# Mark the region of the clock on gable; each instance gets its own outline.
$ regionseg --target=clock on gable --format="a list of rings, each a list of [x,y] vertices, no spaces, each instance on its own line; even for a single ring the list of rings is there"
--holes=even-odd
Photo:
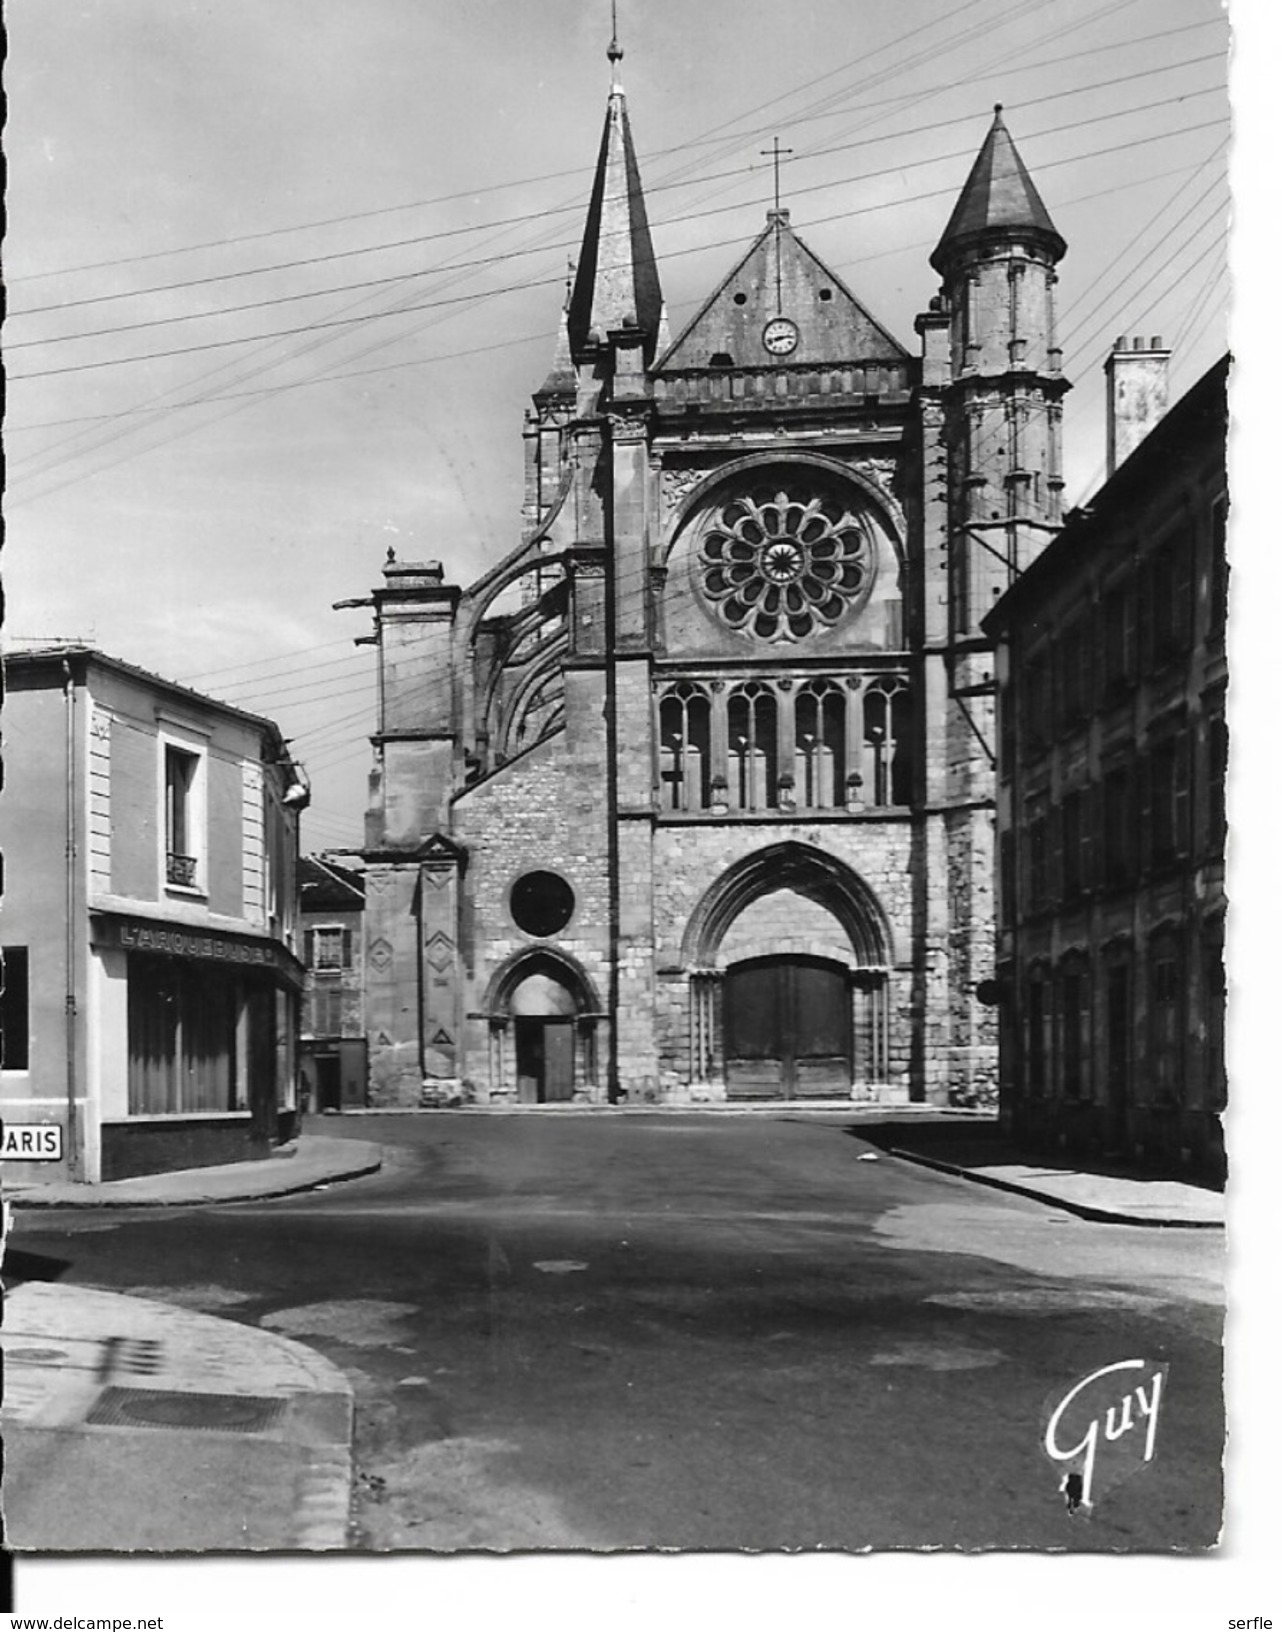
[[[776,317],[767,323],[762,332],[762,341],[767,351],[773,355],[782,356],[790,354],[797,346],[799,338],[799,332],[795,323],[784,317]]]

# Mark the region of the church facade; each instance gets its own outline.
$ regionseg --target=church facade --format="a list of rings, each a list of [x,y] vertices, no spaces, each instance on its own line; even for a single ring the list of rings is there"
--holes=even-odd
[[[777,208],[682,332],[669,334],[624,95],[615,70],[581,250],[549,373],[526,416],[524,537],[507,558],[470,587],[448,583],[439,564],[389,561],[372,596],[381,700],[363,858],[371,1104],[760,1101],[996,1103],[998,1042],[994,1010],[994,651],[980,620],[1060,527],[1060,358],[1055,335],[1056,266],[1066,250],[998,112],[932,257],[940,281],[909,350],[885,329]]]

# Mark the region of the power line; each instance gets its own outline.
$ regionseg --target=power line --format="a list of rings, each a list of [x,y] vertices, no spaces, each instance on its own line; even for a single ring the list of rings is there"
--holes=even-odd
[[[264,395],[427,366],[531,344],[547,345],[547,331],[539,332],[426,357],[411,358],[366,369],[316,375],[303,380],[261,387],[250,391],[224,393],[172,404],[167,411],[174,412],[215,403],[256,399]],[[1205,167],[1206,159],[1129,180],[1057,203],[1057,215],[1102,197],[1113,197],[1123,191],[1174,177],[1184,177]],[[78,424],[99,423],[157,411],[152,407],[141,407],[21,424],[6,423],[5,431],[8,436]],[[889,257],[911,254],[934,246],[933,237],[831,265],[839,273]],[[1071,310],[1081,298],[1080,294],[1065,310]],[[1086,288],[1087,293],[1100,280],[1093,280]]]
[[[371,317],[352,317],[320,320],[258,335],[241,336],[158,351],[8,375],[11,382],[119,366],[288,337],[375,320],[391,313],[381,313]],[[902,172],[907,169],[929,167],[969,156],[971,149],[916,161],[908,161],[854,178],[842,178],[792,190],[792,197],[849,185],[855,180],[863,182]],[[1076,163],[1187,134],[1224,123],[1223,117],[1196,125],[1187,125],[1174,132],[1163,132],[1087,153],[1049,162],[1039,167],[1042,171],[1064,163]],[[1193,96],[1218,93],[1218,86],[1134,108],[1129,108],[1033,133],[1023,139],[1028,141],[1120,117],[1186,100]],[[474,292],[461,295],[435,298],[402,306],[400,312],[430,310],[466,303],[479,298]],[[547,287],[563,280],[559,273],[556,277],[530,280],[485,291],[484,296],[489,297]],[[672,218],[658,225],[670,226],[742,209],[741,203]],[[736,243],[738,239],[712,245],[703,245],[676,251],[674,255],[698,253]],[[917,202],[956,189],[945,188],[915,195],[913,199],[892,202]],[[518,251],[488,259],[482,264],[492,264],[514,258]],[[842,217],[865,212],[856,208],[841,212]],[[438,271],[452,271],[464,269],[460,267],[446,267]],[[885,209],[890,206],[883,203],[868,208]],[[50,342],[27,342],[26,344],[42,344]]]
[[[9,287],[223,248],[285,236],[321,230],[329,227],[519,189],[590,174],[590,167],[577,166],[359,211],[142,253],[8,277]],[[1205,28],[1222,26],[1227,20],[1223,15],[1057,56],[1024,66],[1021,72],[1032,73],[1046,67],[1060,68],[1067,62],[1106,53],[1112,55],[1145,44]],[[639,163],[648,167],[674,154],[687,154],[695,147],[725,143],[724,135],[708,134],[683,142],[680,146],[643,151]],[[956,89],[955,82],[885,97],[867,106],[898,104],[910,97],[926,97]],[[789,116],[789,126],[837,116],[843,110],[836,108],[821,112]],[[740,134],[742,140],[754,139],[769,127],[764,125]],[[979,83],[993,75],[983,72],[968,77],[969,83]],[[843,65],[840,71],[870,59],[861,57]],[[466,230],[484,231],[483,224]]]
[[[38,345],[58,344],[186,322],[207,320],[329,295],[379,287],[445,271],[472,270],[545,251],[547,246],[537,245],[418,271],[389,275],[215,308],[192,311],[97,329],[9,343],[10,352]],[[117,291],[9,313],[11,320],[126,299],[135,299],[378,252],[420,245],[482,230],[470,227],[449,229],[376,245],[129,291]],[[1103,90],[1165,72],[1222,60],[1220,53],[1214,53],[1024,100],[1021,109]],[[803,162],[974,122],[973,113],[969,113],[804,153],[796,161]],[[646,189],[648,198],[669,189],[739,177],[752,173],[756,167],[749,164],[698,178],[659,183]],[[577,206],[567,205],[555,209],[529,212],[489,224],[495,228],[523,225],[560,216]],[[1220,89],[1215,85],[1138,108],[1129,108],[1077,123],[1082,126],[1108,118],[1121,117]],[[703,211],[658,224],[665,225],[703,218]]]

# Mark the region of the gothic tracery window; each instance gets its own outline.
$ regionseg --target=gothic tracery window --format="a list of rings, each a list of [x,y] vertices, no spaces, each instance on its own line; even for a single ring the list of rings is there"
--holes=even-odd
[[[779,800],[778,734],[777,730],[778,708],[774,693],[758,682],[751,682],[736,690],[729,698],[727,712],[729,777],[727,782],[730,809],[755,810],[778,808]]]
[[[865,694],[863,708],[865,768],[865,796],[873,805],[905,805],[910,803],[912,783],[910,695],[906,683],[897,679],[875,681]]]
[[[870,590],[875,566],[875,550],[861,520],[844,500],[803,481],[792,488],[760,487],[721,504],[713,513],[699,544],[698,560],[702,592],[730,628],[768,641],[794,641],[836,624]]]
[[[665,809],[676,810],[705,809],[710,805],[711,782],[710,726],[711,706],[707,693],[693,683],[681,682],[664,696],[660,705],[660,740],[662,800]]]
[[[837,808],[846,802],[845,734],[846,730],[846,696],[833,682],[817,681],[802,688],[795,698],[795,795],[797,805],[804,808]]]

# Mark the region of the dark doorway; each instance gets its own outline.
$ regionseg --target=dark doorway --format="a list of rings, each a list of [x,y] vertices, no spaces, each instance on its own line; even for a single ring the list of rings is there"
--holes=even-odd
[[[1108,966],[1106,994],[1106,1075],[1108,1118],[1107,1142],[1110,1152],[1121,1152],[1127,1141],[1127,1114],[1130,1089],[1131,1024],[1130,969],[1127,963],[1116,963]]]
[[[336,1054],[318,1055],[314,1057],[317,1091],[317,1110],[322,1111],[340,1111],[342,1103],[342,1075],[340,1057]]]
[[[515,1022],[516,1065],[519,1101],[527,1103],[544,1103],[569,1100],[573,1097],[574,1077],[574,1033],[572,1020],[517,1017]]]
[[[759,958],[733,967],[726,975],[724,991],[725,1050],[728,1094],[732,1098],[848,1097],[852,1080],[851,991],[846,969],[816,958]]]

